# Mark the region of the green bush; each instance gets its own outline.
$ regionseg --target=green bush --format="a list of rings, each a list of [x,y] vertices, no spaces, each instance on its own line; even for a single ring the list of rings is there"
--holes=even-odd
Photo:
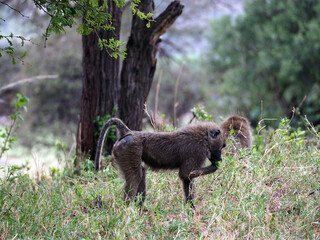
[[[244,13],[233,19],[229,15],[211,23],[211,31],[208,37],[210,44],[207,56],[209,72],[217,89],[222,97],[217,103],[220,107],[235,111],[239,109],[252,120],[258,121],[261,117],[270,117],[291,116],[293,107],[299,109],[295,112],[301,116],[308,115],[314,124],[320,124],[319,94],[315,94],[319,88],[320,79],[319,60],[320,47],[319,43],[320,23],[320,2],[316,0],[305,1],[291,0],[280,1],[276,0],[255,0],[246,2]]]

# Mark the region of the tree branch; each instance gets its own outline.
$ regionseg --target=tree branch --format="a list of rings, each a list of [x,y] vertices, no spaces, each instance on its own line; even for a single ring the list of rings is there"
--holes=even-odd
[[[161,35],[163,35],[167,30],[175,21],[182,13],[184,6],[180,3],[181,2],[176,0],[172,2],[171,2],[169,6],[154,20],[156,21],[151,23],[151,40],[155,43],[157,42]]]
[[[23,17],[28,18],[30,17],[25,15],[20,11],[18,10],[6,3],[2,1],[0,1],[1,4],[5,5],[14,11],[15,11],[21,15]]]
[[[35,76],[33,77],[20,80],[13,83],[8,84],[2,87],[0,87],[0,92],[4,91],[5,90],[10,89],[19,85],[29,82],[33,82],[37,80],[50,79],[55,79],[59,77],[58,75],[42,75],[38,76]]]

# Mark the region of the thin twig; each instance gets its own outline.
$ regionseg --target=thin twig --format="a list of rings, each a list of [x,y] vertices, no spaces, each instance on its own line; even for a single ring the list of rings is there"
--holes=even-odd
[[[267,120],[268,121],[275,121],[279,119],[273,118],[265,118],[261,119],[258,123],[258,126],[261,126],[261,123]],[[267,127],[265,126],[263,126],[259,129],[258,134],[259,135],[261,131],[265,128]]]
[[[34,4],[38,7],[45,13],[52,18],[53,16],[54,18],[54,15],[48,12],[41,4],[37,3]]]
[[[155,114],[158,114],[158,104],[159,94],[160,88],[160,84],[162,77],[162,72],[164,71],[160,70],[159,76],[156,88],[155,103]]]
[[[173,116],[174,114],[173,119],[173,126],[176,127],[177,123],[176,109],[178,105],[177,100],[178,89],[179,83],[182,73],[184,65],[185,64],[181,64],[181,65],[178,76],[176,80],[174,96],[174,103]]]
[[[1,35],[2,37],[6,39],[10,38],[13,39],[17,39],[21,41],[22,43],[22,41],[29,42],[33,44],[38,45],[38,44],[34,42],[30,39],[25,39],[23,36],[10,34],[11,35]]]
[[[157,127],[156,125],[155,116],[154,118],[150,116],[147,106],[146,102],[144,105],[144,110],[146,114],[150,121],[151,126],[152,126],[154,130],[155,132]]]
[[[304,119],[307,124],[306,125],[306,126],[311,133],[313,135],[318,139],[318,143],[316,144],[320,145],[320,137],[318,133],[313,125],[308,119],[306,115],[305,115]]]
[[[111,58],[112,56],[113,55],[109,52],[107,47],[103,44],[103,46],[105,49],[107,53]],[[94,31],[98,39],[101,40],[102,39],[99,35],[95,27],[94,30]]]
[[[0,1],[1,4],[5,5],[14,11],[18,12],[21,16],[26,18],[30,18],[30,17],[25,15],[20,11],[16,9],[8,4],[2,1]]]
[[[302,104],[307,100],[307,97],[306,94],[300,103],[297,108],[301,108]]]
[[[11,124],[9,130],[8,128],[7,134],[2,147],[0,150],[0,160],[2,157],[4,152],[6,152],[7,146],[8,143],[13,131],[14,125],[15,127],[16,121],[17,119],[15,118]]]
[[[190,119],[189,124],[193,123],[192,122],[196,117],[196,116],[193,112],[193,117]]]
[[[44,48],[46,48],[46,43],[48,39],[49,29],[50,26],[52,21],[52,18],[51,18],[47,27],[46,30],[44,44]]]

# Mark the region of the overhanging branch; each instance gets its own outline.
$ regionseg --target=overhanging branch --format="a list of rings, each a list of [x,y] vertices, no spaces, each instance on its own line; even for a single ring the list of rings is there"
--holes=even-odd
[[[182,13],[184,7],[178,0],[171,2],[169,6],[156,18],[154,23],[151,23],[151,30],[150,28],[151,34],[151,39],[152,43],[157,43],[157,42],[161,35],[163,35],[167,30],[175,21]]]
[[[6,3],[7,2],[0,1],[0,3],[7,6],[7,7],[20,14],[22,17],[29,18],[29,16],[24,15],[22,12],[15,8]]]

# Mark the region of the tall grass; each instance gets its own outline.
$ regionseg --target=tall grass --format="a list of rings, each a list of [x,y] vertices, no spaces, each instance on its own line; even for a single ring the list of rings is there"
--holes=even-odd
[[[272,131],[263,131],[255,136],[255,147],[250,151],[242,151],[233,155],[226,155],[217,173],[196,179],[196,210],[195,214],[185,202],[180,182],[175,172],[147,172],[147,196],[144,206],[141,210],[133,202],[126,206],[122,200],[123,181],[119,176],[118,171],[111,165],[103,172],[96,174],[90,171],[83,171],[79,176],[74,176],[70,169],[60,172],[52,172],[51,176],[42,176],[39,181],[13,170],[0,183],[0,239],[7,239],[60,239],[260,239],[320,239],[320,153],[317,136],[312,137],[303,131],[291,131],[288,121],[283,121],[279,129]],[[97,198],[101,194],[101,201]]]

